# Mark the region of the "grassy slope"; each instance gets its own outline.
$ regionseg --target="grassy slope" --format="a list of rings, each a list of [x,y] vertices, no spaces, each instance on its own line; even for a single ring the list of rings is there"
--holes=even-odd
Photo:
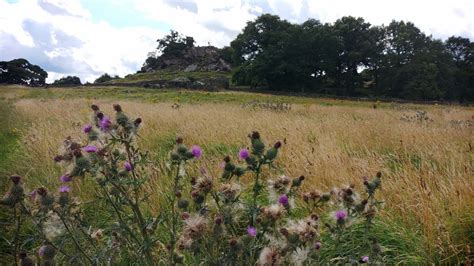
[[[159,71],[155,72],[145,73],[132,74],[120,79],[115,79],[105,83],[111,84],[130,83],[134,83],[150,81],[155,81],[159,80],[166,81],[171,80],[178,77],[186,77],[192,79],[214,78],[219,77],[225,77],[230,78],[231,74],[230,72],[194,72],[172,71]]]

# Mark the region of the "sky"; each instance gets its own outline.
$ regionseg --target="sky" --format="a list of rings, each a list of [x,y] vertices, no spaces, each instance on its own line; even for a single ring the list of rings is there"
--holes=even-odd
[[[474,41],[474,0],[227,0],[0,0],[0,61],[24,58],[46,70],[49,75],[47,81],[51,82],[63,76],[72,75],[80,77],[83,82],[87,81],[91,82],[103,73],[122,76],[135,72],[140,69],[148,54],[157,47],[156,40],[164,36],[172,29],[189,36],[193,36],[199,46],[210,43],[218,47],[228,45],[245,26],[247,21],[253,20],[263,13],[277,14],[282,18],[297,23],[303,22],[309,18],[315,18],[324,23],[336,21],[340,17],[349,15],[363,18],[374,25],[389,24],[393,19],[411,21],[425,33],[439,39],[445,39],[453,35],[467,37]]]

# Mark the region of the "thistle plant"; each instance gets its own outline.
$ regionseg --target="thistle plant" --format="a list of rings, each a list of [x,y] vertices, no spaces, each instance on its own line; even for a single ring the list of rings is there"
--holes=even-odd
[[[294,177],[286,176],[276,163],[283,144],[277,140],[268,146],[258,131],[249,134],[249,147],[240,149],[238,154],[229,154],[222,159],[222,174],[213,177],[205,168],[197,168],[195,162],[207,155],[198,145],[189,145],[179,136],[166,161],[151,161],[149,154],[138,149],[137,140],[142,122],[140,118],[132,119],[124,113],[120,105],[114,105],[115,117],[108,116],[93,104],[91,122],[83,127],[81,141],[69,136],[64,140],[62,152],[53,158],[65,171],[59,178],[61,184],[58,189],[36,188],[26,192],[24,181],[20,176],[10,176],[11,186],[0,203],[12,211],[13,220],[10,256],[15,264],[30,265],[36,262],[43,265],[62,264],[112,264],[169,265],[198,263],[208,265],[239,265],[245,263],[264,265],[290,264],[303,265],[338,263],[383,263],[383,249],[371,232],[381,203],[374,195],[381,186],[381,173],[371,180],[367,177],[362,180],[366,192],[359,194],[354,184],[324,192],[306,186],[304,173]],[[88,179],[92,181],[94,189],[90,191],[90,201],[84,202],[76,196],[75,189]],[[158,189],[164,194],[159,211],[150,208],[154,190]],[[108,210],[108,218],[97,220],[90,208],[102,208]],[[152,188],[151,176],[167,181],[160,188]],[[35,232],[30,239],[25,240],[20,234],[26,228]],[[364,239],[354,239],[353,230],[364,229]],[[166,168],[152,167],[165,164]],[[357,246],[348,248],[347,243]]]

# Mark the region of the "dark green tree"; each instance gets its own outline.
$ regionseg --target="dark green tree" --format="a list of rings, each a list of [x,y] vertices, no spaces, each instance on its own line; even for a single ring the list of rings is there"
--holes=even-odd
[[[25,59],[22,58],[9,61],[0,61],[0,83],[14,84],[18,84],[36,87],[45,85],[45,81],[48,75],[49,74],[40,67],[40,66],[32,64]]]
[[[451,94],[449,98],[458,99],[462,101],[474,101],[474,43],[467,38],[459,37],[452,36],[447,40],[445,44],[454,61],[455,65],[454,74],[455,78],[454,85],[454,89]]]
[[[54,81],[53,84],[54,85],[67,86],[78,86],[82,85],[82,84],[79,77],[75,76],[66,76]]]

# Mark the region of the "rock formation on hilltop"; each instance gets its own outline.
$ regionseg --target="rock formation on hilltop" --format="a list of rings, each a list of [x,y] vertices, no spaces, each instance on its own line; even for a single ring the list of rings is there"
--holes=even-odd
[[[226,72],[231,71],[231,65],[223,57],[223,50],[212,46],[194,46],[185,49],[181,52],[177,54],[164,54],[158,57],[149,57],[140,72],[151,72],[164,69],[171,70],[176,70],[188,72],[197,71],[207,72],[208,71],[224,71]]]
[[[157,40],[158,44],[157,51],[152,53],[148,58],[139,72],[142,73],[151,72],[161,70],[183,71],[187,72],[198,71],[204,72],[213,71],[231,71],[231,65],[229,61],[229,56],[227,56],[227,48],[220,49],[213,46],[194,46],[194,39],[188,36],[184,36],[175,31],[171,31],[171,33],[163,38]],[[155,55],[159,53],[159,57]]]
[[[8,61],[0,61],[0,83],[9,84],[17,84],[31,86],[35,87],[45,85],[45,81],[48,75],[47,72],[37,65],[34,65],[28,62],[26,59],[21,58]]]

